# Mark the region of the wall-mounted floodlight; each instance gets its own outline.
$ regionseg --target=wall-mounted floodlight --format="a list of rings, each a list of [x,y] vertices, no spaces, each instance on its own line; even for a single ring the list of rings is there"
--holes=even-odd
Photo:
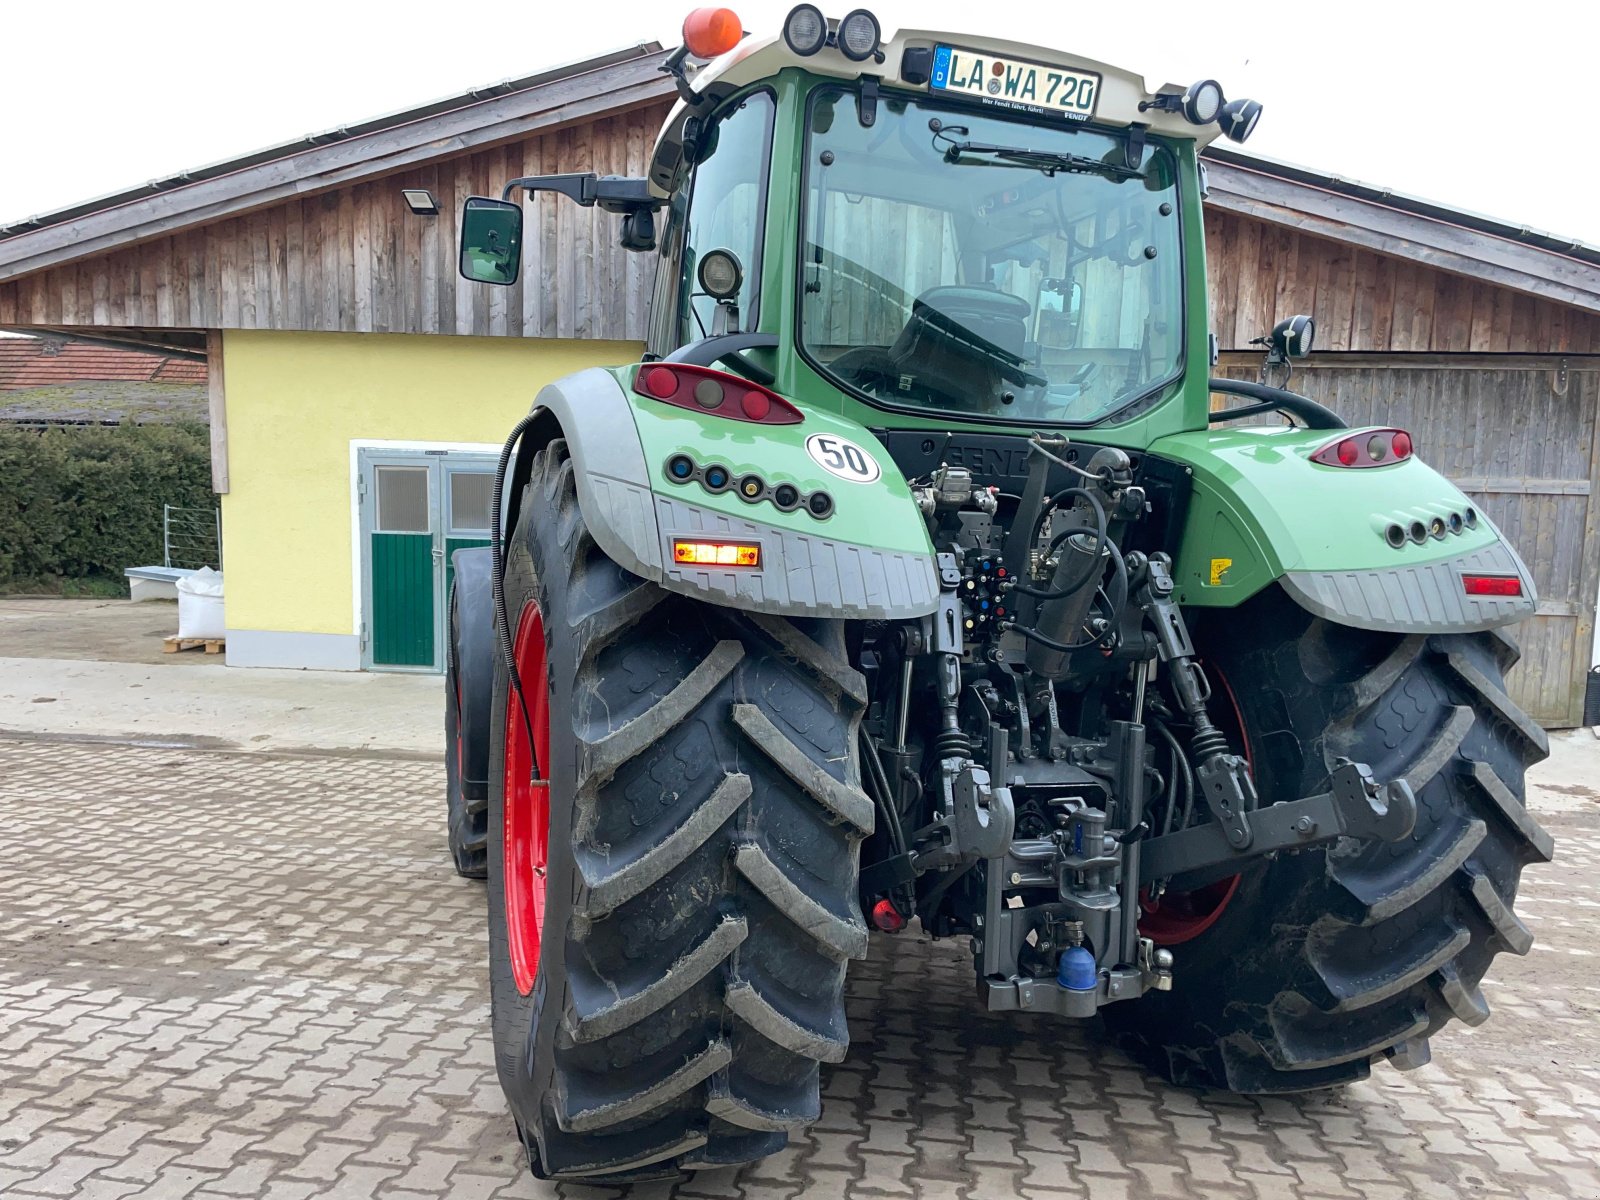
[[[412,213],[423,216],[438,216],[440,211],[439,203],[429,189],[402,189],[402,195],[407,205]]]

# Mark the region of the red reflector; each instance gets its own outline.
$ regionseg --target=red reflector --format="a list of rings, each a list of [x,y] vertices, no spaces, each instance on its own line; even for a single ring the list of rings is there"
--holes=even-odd
[[[677,377],[671,370],[664,368],[652,368],[642,373],[642,383],[645,391],[656,398],[665,399],[674,395],[678,387]]]
[[[1358,461],[1360,454],[1359,448],[1353,439],[1345,439],[1338,444],[1336,453],[1338,460],[1342,465],[1351,466]]]
[[[896,933],[906,926],[906,918],[888,898],[882,898],[874,904],[871,915],[874,925],[883,932]]]
[[[1392,452],[1396,458],[1405,458],[1411,455],[1413,447],[1410,435],[1404,431],[1398,431],[1393,436],[1391,444]]]
[[[774,425],[803,423],[803,413],[787,400],[765,387],[733,374],[696,365],[670,362],[643,365],[634,377],[633,388],[635,393],[679,407],[723,418]]]
[[[1521,578],[1516,576],[1482,575],[1462,575],[1463,590],[1469,595],[1501,597],[1519,597],[1523,594]]]
[[[765,420],[771,409],[771,404],[769,400],[764,394],[753,390],[745,393],[742,399],[742,406],[744,413],[750,420],[759,422]]]

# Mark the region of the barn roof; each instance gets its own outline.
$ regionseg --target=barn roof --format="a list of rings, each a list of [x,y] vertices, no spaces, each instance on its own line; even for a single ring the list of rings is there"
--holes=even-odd
[[[670,81],[658,71],[664,48],[650,42],[461,93],[409,109],[335,128],[0,227],[0,281],[281,201],[397,171],[427,161],[479,149],[557,125],[573,123],[663,99],[673,94]]]
[[[1434,267],[1589,310],[1600,311],[1600,248],[1358,181],[1213,145],[1204,152],[1210,179],[1210,205]]]
[[[673,97],[673,83],[659,70],[664,49],[658,43],[641,44],[307,137],[0,227],[0,282],[270,205],[562,126]],[[1334,175],[1213,146],[1207,150],[1212,206],[1600,313],[1600,248]]]

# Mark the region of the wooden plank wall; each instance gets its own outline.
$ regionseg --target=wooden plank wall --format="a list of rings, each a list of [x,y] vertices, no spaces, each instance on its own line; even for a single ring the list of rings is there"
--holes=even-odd
[[[1251,339],[1269,331],[1277,320],[1300,312],[1316,317],[1318,350],[1380,352],[1600,353],[1600,315],[1274,224],[1211,208],[1205,219],[1213,330],[1224,349],[1246,349]]]
[[[1419,456],[1455,482],[1494,521],[1532,570],[1539,595],[1537,615],[1512,629],[1524,655],[1507,680],[1512,696],[1542,724],[1560,728],[1578,724],[1593,638],[1600,563],[1600,363],[1592,359],[1571,361],[1563,381],[1560,357],[1495,360],[1471,356],[1372,357],[1330,354],[1313,356],[1295,370],[1291,386],[1333,408],[1352,425],[1393,424],[1412,432]],[[1229,377],[1255,379],[1261,356],[1231,354],[1218,365]]]
[[[455,258],[458,214],[467,195],[499,195],[503,182],[516,176],[588,170],[603,174],[642,175],[667,107],[653,105],[617,115],[278,205],[0,284],[0,325],[216,329],[260,329],[642,339],[655,256],[629,253],[617,246],[618,218],[547,195],[528,204],[523,277],[510,289],[468,285],[458,277]],[[401,188],[430,188],[443,209],[437,218],[417,217],[403,204]]]

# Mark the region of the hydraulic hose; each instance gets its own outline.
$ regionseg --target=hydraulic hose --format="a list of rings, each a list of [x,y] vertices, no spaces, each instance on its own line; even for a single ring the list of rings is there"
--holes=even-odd
[[[1064,490],[1051,497],[1036,523],[1030,541],[1036,540],[1038,531],[1048,514],[1065,499],[1076,496],[1086,499],[1096,515],[1096,539],[1094,549],[1082,577],[1055,588],[1036,588],[1021,582],[1015,584],[1011,591],[1043,600],[1063,598],[1086,584],[1108,541],[1108,521],[1103,505],[1096,495],[1084,488],[1073,487]],[[1078,530],[1068,530],[1053,539],[1046,554],[1054,552],[1065,539]]]
[[[1175,760],[1173,795],[1164,820],[1163,833],[1168,833],[1185,828],[1192,811],[1195,788],[1195,781],[1191,765],[1179,742],[1164,722],[1152,721],[1151,723],[1160,737],[1166,742]],[[1174,819],[1177,815],[1178,785],[1181,781],[1184,800],[1182,811],[1184,819],[1175,823]]]
[[[505,542],[502,533],[502,500],[507,467],[523,434],[536,420],[535,414],[529,414],[516,424],[503,447],[496,468],[490,513],[492,598],[497,637],[503,663],[506,667],[511,688],[517,697],[530,747],[534,745],[531,719],[515,661],[504,590]],[[539,770],[536,762],[533,770]]]

